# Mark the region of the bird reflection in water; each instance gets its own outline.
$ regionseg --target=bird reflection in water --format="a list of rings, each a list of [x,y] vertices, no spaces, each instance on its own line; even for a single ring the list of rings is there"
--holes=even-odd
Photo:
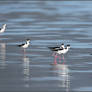
[[[69,92],[70,82],[69,70],[68,65],[62,64],[55,64],[57,65],[53,65],[53,70],[57,72],[53,72],[56,74],[59,81],[58,87],[60,87],[64,88],[65,91],[63,92]]]
[[[6,44],[4,43],[0,43],[0,64],[2,69],[4,69],[6,65],[5,59],[6,57]]]
[[[28,57],[27,58],[26,54],[24,54],[23,59],[24,63],[23,61],[23,69],[24,67],[23,71],[24,75],[25,86],[28,87],[29,87],[30,75],[30,61]]]

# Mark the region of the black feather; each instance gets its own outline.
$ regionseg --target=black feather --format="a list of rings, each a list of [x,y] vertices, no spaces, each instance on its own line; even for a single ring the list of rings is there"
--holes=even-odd
[[[51,50],[54,51],[63,50],[63,48],[57,47],[47,47]]]
[[[20,44],[22,45],[18,45],[18,47],[20,47],[26,44]]]
[[[57,49],[61,47],[59,47],[47,47],[50,49]]]
[[[56,50],[57,50],[61,47],[47,47],[51,50],[53,51]]]

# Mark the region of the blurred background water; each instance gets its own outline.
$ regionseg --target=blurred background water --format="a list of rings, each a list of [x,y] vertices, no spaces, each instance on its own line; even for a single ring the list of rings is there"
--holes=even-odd
[[[39,92],[37,91],[44,92],[42,91],[51,92],[69,92],[74,91],[78,92],[83,91],[92,91],[92,80],[91,82],[92,74],[92,56],[89,54],[92,54],[92,1],[38,1],[26,1],[18,0],[20,1],[1,0],[0,3],[0,27],[1,25],[6,23],[7,27],[6,31],[2,34],[0,34],[0,92],[7,92],[7,91],[11,92],[15,91],[18,92],[22,91],[23,92]],[[63,60],[62,59],[61,64],[54,65],[50,65],[54,62],[54,57],[52,56],[52,52],[47,48],[50,46],[60,46],[61,44],[62,43],[71,45],[71,49],[69,51],[65,56],[64,54],[65,60],[65,64],[62,64]],[[25,41],[27,38],[31,39],[31,45],[30,47],[26,49],[26,53],[24,55],[23,50],[23,49],[17,47],[17,45]]]

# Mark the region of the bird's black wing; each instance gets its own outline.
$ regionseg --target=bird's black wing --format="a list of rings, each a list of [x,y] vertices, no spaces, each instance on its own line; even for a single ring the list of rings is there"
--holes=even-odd
[[[20,47],[26,44],[23,44],[25,43],[18,45],[18,47]]]
[[[56,51],[63,50],[63,48],[60,48],[56,49],[52,50],[52,51]]]
[[[47,47],[51,50],[56,50],[60,48],[61,47]]]
[[[57,49],[59,50],[63,50],[63,48],[59,48],[61,49]]]
[[[0,32],[1,30],[3,28],[0,28]]]

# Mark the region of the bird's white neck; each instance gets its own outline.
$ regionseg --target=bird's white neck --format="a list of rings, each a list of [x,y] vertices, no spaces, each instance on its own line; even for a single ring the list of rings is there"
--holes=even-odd
[[[63,44],[60,48],[64,48]]]
[[[0,32],[1,32],[1,33],[5,31],[6,27],[6,24],[4,25],[3,26]]]
[[[66,50],[67,52],[69,49],[69,47],[67,47]]]
[[[2,28],[3,29],[7,28],[6,27],[6,24],[4,24]]]
[[[25,43],[29,45],[31,43],[28,41]]]

